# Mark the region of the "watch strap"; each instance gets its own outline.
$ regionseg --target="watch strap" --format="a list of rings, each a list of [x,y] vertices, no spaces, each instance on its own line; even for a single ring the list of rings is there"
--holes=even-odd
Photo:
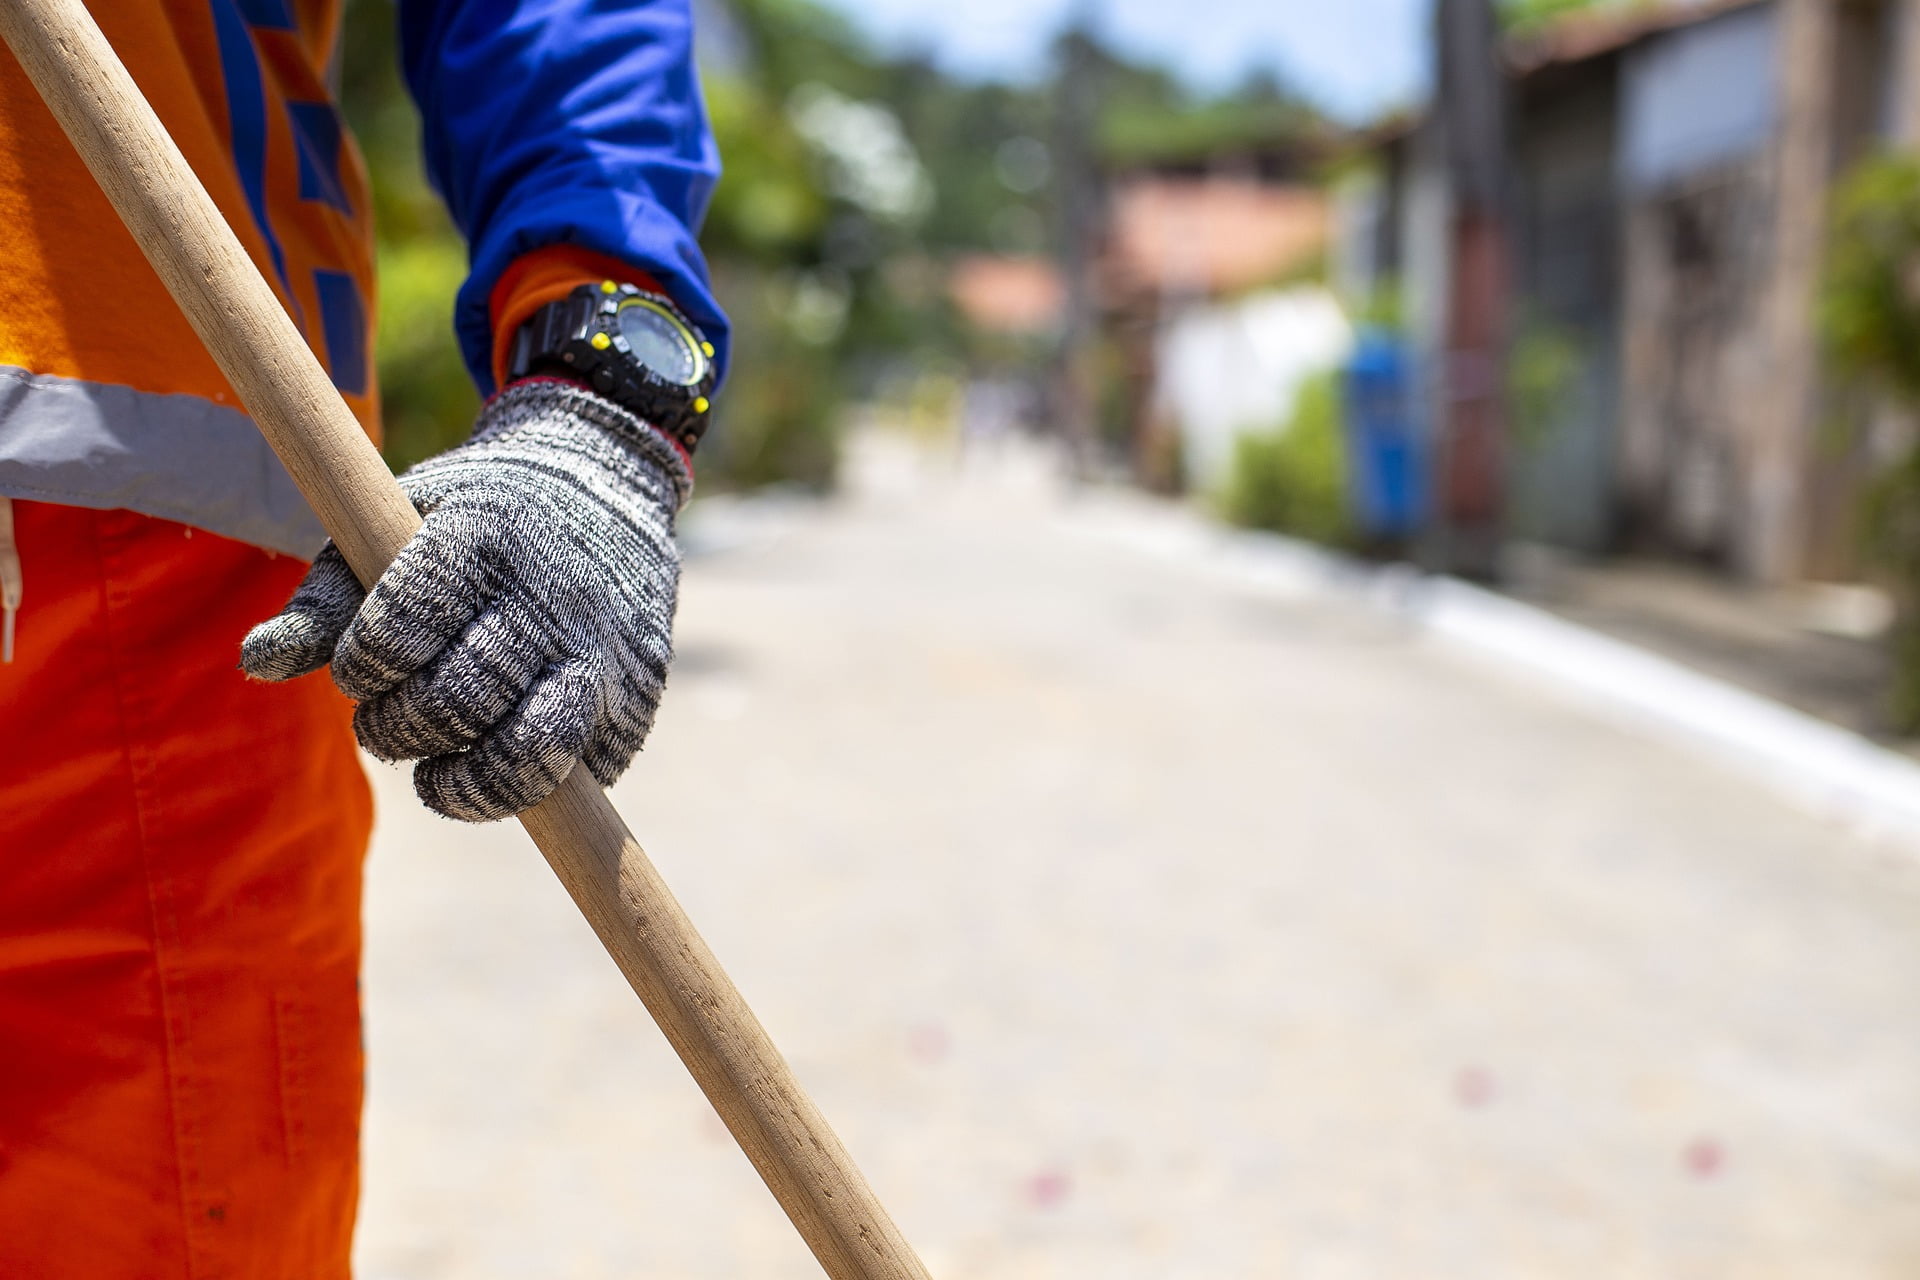
[[[585,295],[575,293],[540,307],[522,324],[514,335],[508,356],[506,372],[509,381],[525,377],[534,371],[534,363],[541,355],[557,351],[568,342],[585,336],[601,303],[599,295]]]

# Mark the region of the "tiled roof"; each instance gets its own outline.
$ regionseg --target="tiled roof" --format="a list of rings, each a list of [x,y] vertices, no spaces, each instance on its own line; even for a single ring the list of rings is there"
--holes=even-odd
[[[980,254],[961,258],[954,264],[949,279],[949,293],[962,313],[975,326],[995,333],[1044,334],[1058,326],[1065,295],[1062,283],[1054,264],[1039,258]]]
[[[1216,293],[1237,291],[1271,281],[1305,265],[1325,249],[1329,233],[1329,212],[1325,195],[1313,187],[1225,175],[1194,178],[1144,177],[1122,183],[1115,195],[1107,260],[1110,286],[1121,291],[1144,289],[1160,293]]]

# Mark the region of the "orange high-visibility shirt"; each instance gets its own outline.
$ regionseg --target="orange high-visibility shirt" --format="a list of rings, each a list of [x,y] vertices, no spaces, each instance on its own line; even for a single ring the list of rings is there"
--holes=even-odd
[[[182,520],[264,546],[311,554],[319,528],[215,366],[11,55],[0,49],[0,494],[96,507],[119,506]],[[368,186],[358,152],[342,127],[325,80],[340,25],[337,0],[156,0],[96,3],[94,16],[193,168],[365,427],[378,436],[372,350],[373,264]]]

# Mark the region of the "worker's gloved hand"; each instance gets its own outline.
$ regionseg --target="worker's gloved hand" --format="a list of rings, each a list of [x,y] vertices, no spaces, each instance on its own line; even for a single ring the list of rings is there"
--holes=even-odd
[[[484,407],[471,441],[406,471],[399,480],[425,522],[368,594],[330,542],[284,611],[253,629],[243,642],[241,666],[253,678],[284,681],[328,665],[340,689],[360,702],[353,721],[362,746],[384,760],[416,759],[415,788],[428,807],[469,822],[502,818],[542,801],[579,761],[605,786],[622,774],[650,729],[667,673],[679,564],[672,523],[693,482],[684,459],[663,437],[621,408],[583,388],[553,380],[512,386]]]

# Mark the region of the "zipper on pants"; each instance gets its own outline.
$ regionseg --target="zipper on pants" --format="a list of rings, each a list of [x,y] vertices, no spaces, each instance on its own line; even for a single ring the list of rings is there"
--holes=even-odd
[[[21,601],[23,580],[17,544],[14,534],[13,507],[10,497],[0,496],[0,662],[9,663],[13,661],[16,615]]]

